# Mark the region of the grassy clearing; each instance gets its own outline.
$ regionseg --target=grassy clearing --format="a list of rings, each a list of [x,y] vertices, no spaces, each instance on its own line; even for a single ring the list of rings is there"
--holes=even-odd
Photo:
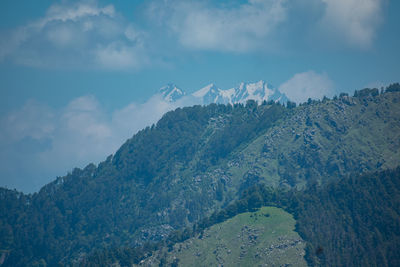
[[[180,266],[291,266],[305,266],[307,265],[303,257],[305,244],[298,234],[294,231],[295,225],[295,221],[290,214],[281,209],[273,207],[264,207],[257,211],[240,214],[222,223],[215,225],[204,231],[204,233],[181,243],[176,244],[171,252],[166,251],[158,253],[158,258],[164,258],[164,262],[168,264],[176,263]],[[148,260],[145,265],[156,265],[160,262],[154,258]]]

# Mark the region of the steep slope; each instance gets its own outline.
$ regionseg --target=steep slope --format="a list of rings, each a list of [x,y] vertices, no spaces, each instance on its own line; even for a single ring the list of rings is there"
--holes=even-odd
[[[291,215],[281,209],[273,207],[264,207],[255,212],[249,212],[240,214],[222,223],[217,224],[205,230],[200,234],[181,243],[175,244],[172,249],[165,248],[159,251],[155,252],[153,256],[142,261],[138,266],[155,266],[176,264],[180,266],[257,266],[261,265],[276,266],[283,266],[287,265],[300,266],[307,266],[304,257],[305,242],[301,238],[294,230],[295,226],[295,221]]]
[[[370,94],[357,97],[349,97],[345,95],[335,100],[327,100],[320,102],[312,101],[307,104],[299,106],[292,114],[280,124],[266,131],[240,152],[232,156],[225,166],[221,167],[220,172],[232,178],[231,183],[238,185],[244,182],[251,184],[263,182],[273,186],[282,186],[289,187],[293,186],[304,187],[306,183],[317,181],[321,183],[351,173],[361,173],[378,169],[394,168],[399,165],[400,153],[400,100],[398,91],[374,96]]]
[[[238,198],[241,192],[255,184],[262,183],[278,187],[303,187],[316,181],[323,184],[344,174],[391,168],[399,165],[400,119],[400,92],[395,90],[380,94],[374,91],[362,90],[354,97],[342,96],[338,99],[311,102],[296,108],[286,108],[273,102],[258,105],[252,100],[245,105],[210,105],[205,107],[197,106],[169,112],[154,126],[140,132],[130,139],[113,155],[97,166],[91,164],[82,170],[78,169],[42,188],[40,192],[30,196],[22,196],[6,190],[3,207],[5,215],[1,217],[1,230],[11,237],[0,248],[7,251],[6,265],[17,266],[43,262],[54,265],[60,262],[66,263],[76,261],[94,249],[119,246],[136,246],[165,238],[174,230],[194,223]],[[15,209],[7,210],[14,198],[22,201]]]

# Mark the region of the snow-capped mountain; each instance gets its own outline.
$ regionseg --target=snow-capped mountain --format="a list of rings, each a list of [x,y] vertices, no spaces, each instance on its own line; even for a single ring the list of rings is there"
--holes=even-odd
[[[261,81],[253,83],[240,83],[238,87],[227,89],[218,88],[215,84],[212,83],[186,97],[188,97],[192,103],[207,105],[212,103],[223,104],[245,103],[249,100],[254,100],[261,104],[264,101],[271,101],[286,103],[288,99],[285,94],[284,94],[264,81]],[[170,103],[175,102],[187,95],[184,91],[173,84],[169,84],[161,88],[159,92],[165,101]]]
[[[288,101],[286,95],[282,93],[277,89],[273,88],[272,86],[261,80],[261,81],[253,83],[242,83],[237,87],[225,90],[218,88],[213,84],[211,84],[199,90],[192,94],[195,97],[201,99],[203,104],[217,103],[224,104],[246,103],[246,101],[250,100],[254,100],[261,104],[264,101],[278,101],[284,103]]]
[[[186,94],[183,90],[179,88],[174,84],[171,83],[159,89],[159,93],[165,101],[170,102],[174,102],[186,95]]]

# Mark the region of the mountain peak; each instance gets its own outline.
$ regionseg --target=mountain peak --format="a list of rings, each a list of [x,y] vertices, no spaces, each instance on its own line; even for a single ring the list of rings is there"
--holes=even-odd
[[[160,88],[159,91],[159,93],[165,101],[170,102],[174,102],[187,94],[181,89],[174,84],[172,83],[170,83],[165,86]]]
[[[284,103],[288,100],[286,96],[263,80],[256,82],[242,82],[236,87],[224,90],[217,87],[212,83],[206,86],[192,94],[196,98],[200,99],[203,104],[217,103],[220,104],[227,104],[244,103],[250,100],[254,100],[260,103],[264,101],[271,101],[280,102]]]
[[[264,101],[271,101],[284,103],[288,101],[287,96],[263,80],[260,80],[256,82],[242,82],[236,87],[228,89],[222,89],[218,87],[213,83],[211,83],[191,94],[191,96],[195,99],[195,103],[200,103],[206,105],[213,103],[220,104],[228,104],[245,103],[249,100],[253,100],[261,103]],[[159,93],[166,102],[174,102],[187,94],[173,83],[170,83],[160,89]]]

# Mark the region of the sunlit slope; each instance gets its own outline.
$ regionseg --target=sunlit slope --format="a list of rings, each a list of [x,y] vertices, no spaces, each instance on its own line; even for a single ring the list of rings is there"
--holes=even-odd
[[[249,212],[240,214],[224,222],[215,225],[206,230],[201,234],[182,243],[175,244],[172,250],[168,252],[166,249],[158,252],[152,257],[142,262],[141,266],[158,266],[161,262],[168,265],[176,263],[180,266],[281,266],[289,265],[300,266],[307,266],[303,256],[305,244],[298,234],[294,231],[295,225],[295,221],[290,214],[281,209],[273,207],[264,207],[255,212]]]

